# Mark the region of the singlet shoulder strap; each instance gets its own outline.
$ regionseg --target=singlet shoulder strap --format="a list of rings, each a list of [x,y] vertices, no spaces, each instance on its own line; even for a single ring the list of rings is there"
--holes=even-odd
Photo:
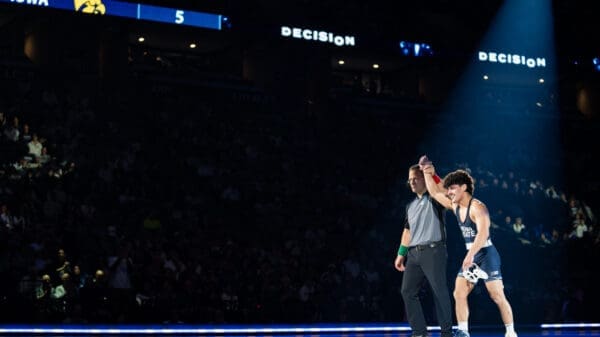
[[[469,220],[470,212],[471,205],[474,198],[472,197],[469,202],[466,213],[465,219],[465,223]]]

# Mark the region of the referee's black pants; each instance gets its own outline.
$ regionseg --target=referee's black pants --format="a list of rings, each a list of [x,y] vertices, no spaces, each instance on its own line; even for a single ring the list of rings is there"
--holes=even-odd
[[[450,296],[448,288],[446,276],[447,260],[447,250],[444,242],[430,244],[417,246],[409,248],[406,262],[401,291],[405,304],[407,316],[412,332],[413,336],[423,336],[427,335],[427,327],[419,295],[424,280],[426,279],[430,285],[432,290],[438,320],[441,330],[441,337],[452,337],[452,312]]]

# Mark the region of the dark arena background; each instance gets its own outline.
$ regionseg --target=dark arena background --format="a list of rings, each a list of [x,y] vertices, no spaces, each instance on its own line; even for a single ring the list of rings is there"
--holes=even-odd
[[[408,168],[426,153],[441,175],[462,167],[476,179],[474,196],[487,203],[492,221],[491,236],[501,255],[505,292],[513,308],[517,333],[521,336],[600,336],[598,269],[600,255],[598,146],[600,131],[600,24],[592,0],[390,1],[326,0],[196,0],[0,0],[0,336],[168,335],[173,336],[411,336],[401,295],[402,274],[394,268],[407,203],[415,196],[406,186]],[[480,282],[469,298],[472,336],[505,336],[498,309]],[[454,215],[446,212],[449,259],[447,274],[450,290],[466,252]],[[422,296],[431,335],[440,336],[430,289],[424,286]]]

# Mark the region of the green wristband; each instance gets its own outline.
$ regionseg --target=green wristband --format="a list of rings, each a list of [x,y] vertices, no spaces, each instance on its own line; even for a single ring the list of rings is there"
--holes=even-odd
[[[398,250],[398,253],[396,253],[400,256],[406,256],[408,251],[408,247],[403,245],[401,245]]]

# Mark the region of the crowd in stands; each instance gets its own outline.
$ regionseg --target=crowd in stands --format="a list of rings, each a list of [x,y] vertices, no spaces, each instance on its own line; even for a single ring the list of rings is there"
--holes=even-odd
[[[407,168],[421,153],[405,140],[418,138],[418,125],[435,120],[434,109],[407,120],[411,107],[392,114],[373,104],[357,108],[342,100],[331,100],[326,112],[280,101],[252,88],[225,89],[186,82],[151,80],[142,76],[129,78],[113,88],[96,80],[41,71],[28,66],[2,66],[0,109],[2,157],[0,175],[1,306],[7,309],[3,322],[214,323],[375,322],[405,322],[400,290],[402,276],[392,268],[406,203],[412,195],[403,187]],[[482,160],[470,163],[439,163],[440,174],[458,168],[469,169],[476,180],[476,195],[491,206],[494,240],[502,254],[506,289],[519,322],[580,321],[595,317],[589,303],[598,297],[590,269],[581,260],[597,258],[600,245],[596,206],[539,177],[520,176],[518,171],[496,172]],[[459,267],[464,247],[453,218],[448,214],[451,269]],[[495,304],[486,302],[479,286],[473,296],[478,308],[471,313],[474,321],[488,324]],[[449,281],[455,277],[454,270],[449,270]]]

